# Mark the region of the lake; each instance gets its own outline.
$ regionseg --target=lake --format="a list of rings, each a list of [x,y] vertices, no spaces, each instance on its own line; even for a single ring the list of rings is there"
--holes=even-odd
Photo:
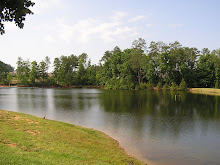
[[[220,165],[220,96],[199,95],[182,92],[158,91],[127,91],[115,90],[93,89],[54,89],[32,88],[0,88],[0,109],[25,113],[49,119],[67,122],[85,127],[92,128],[102,131],[117,140],[127,153],[151,165]]]

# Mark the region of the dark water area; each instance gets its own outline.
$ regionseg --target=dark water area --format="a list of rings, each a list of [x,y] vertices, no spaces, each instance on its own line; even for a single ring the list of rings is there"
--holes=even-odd
[[[31,88],[2,88],[0,91],[0,109],[25,113],[44,118],[45,114],[47,119],[58,120],[102,131],[119,141],[120,145],[131,155],[151,165],[157,164],[162,165],[220,165],[220,96],[199,95],[182,92],[158,91],[160,92],[150,91],[126,91],[114,90],[92,89],[53,89]]]

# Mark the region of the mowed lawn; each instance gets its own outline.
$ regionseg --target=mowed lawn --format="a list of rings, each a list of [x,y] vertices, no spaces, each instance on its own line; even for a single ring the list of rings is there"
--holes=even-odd
[[[56,165],[60,164],[65,165],[72,164],[70,165],[85,164],[118,164],[122,165],[143,164],[143,163],[127,155],[119,146],[118,142],[101,132],[91,129],[89,129],[62,122],[54,121],[35,117],[30,115],[19,113],[0,110],[0,164],[3,165],[15,164],[26,165],[35,164]]]

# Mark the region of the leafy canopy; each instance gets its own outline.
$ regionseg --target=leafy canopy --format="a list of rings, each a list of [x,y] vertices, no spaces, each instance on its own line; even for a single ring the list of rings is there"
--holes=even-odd
[[[28,14],[33,14],[33,13],[29,8],[29,7],[33,7],[35,4],[35,3],[29,0],[1,0],[0,3],[0,33],[1,35],[5,33],[4,24],[4,22],[12,22],[14,21],[16,25],[17,26],[22,29],[24,25],[23,21],[25,21],[25,16]]]

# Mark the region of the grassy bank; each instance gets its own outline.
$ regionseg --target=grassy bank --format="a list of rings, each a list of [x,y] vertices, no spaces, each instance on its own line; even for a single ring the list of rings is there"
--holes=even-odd
[[[99,165],[108,164],[144,164],[127,155],[119,146],[118,142],[101,132],[61,122],[43,119],[28,115],[19,113],[0,110],[0,164],[47,164],[45,165],[60,164],[64,165],[73,164],[101,164]]]
[[[189,90],[188,88],[189,92],[199,94],[213,95],[217,95],[220,96],[220,89],[210,88],[189,88]]]

